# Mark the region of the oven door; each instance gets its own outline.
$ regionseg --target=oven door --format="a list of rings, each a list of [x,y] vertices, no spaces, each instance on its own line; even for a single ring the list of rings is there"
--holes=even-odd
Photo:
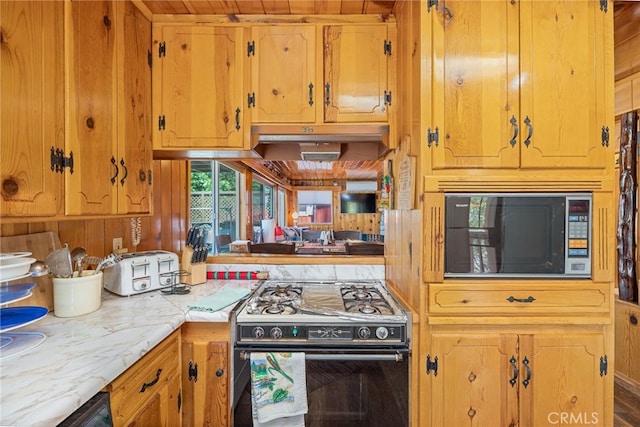
[[[409,352],[385,349],[373,351],[312,349],[298,349],[305,352],[306,366],[308,412],[305,416],[305,425],[315,426],[346,427],[365,426],[370,427],[409,426],[409,410]],[[249,352],[237,348],[234,352],[234,399],[233,414],[235,427],[252,427],[252,422],[249,373]],[[292,352],[288,349],[254,349],[258,351]]]

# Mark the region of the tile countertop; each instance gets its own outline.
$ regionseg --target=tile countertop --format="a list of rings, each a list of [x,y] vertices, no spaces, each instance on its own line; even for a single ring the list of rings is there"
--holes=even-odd
[[[128,297],[122,297],[103,291],[102,305],[100,309],[90,314],[69,318],[59,318],[50,313],[42,320],[15,330],[45,333],[46,337],[43,343],[30,351],[0,360],[0,426],[55,426],[117,377],[186,321],[227,322],[233,304],[215,313],[193,311],[188,309],[188,305],[225,289],[234,288],[252,289],[259,281],[217,280],[192,287],[189,295],[168,295],[155,291]]]

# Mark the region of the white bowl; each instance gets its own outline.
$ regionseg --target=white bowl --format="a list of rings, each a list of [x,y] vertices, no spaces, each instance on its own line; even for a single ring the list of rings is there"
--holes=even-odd
[[[0,260],[0,282],[7,281],[26,275],[29,271],[30,265],[37,260],[34,258],[17,257],[15,258],[4,259]]]

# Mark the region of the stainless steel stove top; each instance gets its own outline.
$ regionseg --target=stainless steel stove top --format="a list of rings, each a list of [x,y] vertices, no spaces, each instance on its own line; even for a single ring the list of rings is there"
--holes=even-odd
[[[409,315],[395,299],[382,281],[284,281],[268,280],[261,284],[247,301],[245,301],[233,314],[236,336],[236,344],[257,346],[282,345],[302,346],[306,345],[335,346],[408,346]]]

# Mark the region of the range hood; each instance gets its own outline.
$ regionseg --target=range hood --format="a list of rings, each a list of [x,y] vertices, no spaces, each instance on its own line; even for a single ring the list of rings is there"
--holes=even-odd
[[[259,156],[266,160],[313,160],[317,161],[376,160],[382,157],[389,149],[388,140],[389,126],[385,124],[329,124],[311,125],[289,124],[264,124],[251,126],[251,147]]]

